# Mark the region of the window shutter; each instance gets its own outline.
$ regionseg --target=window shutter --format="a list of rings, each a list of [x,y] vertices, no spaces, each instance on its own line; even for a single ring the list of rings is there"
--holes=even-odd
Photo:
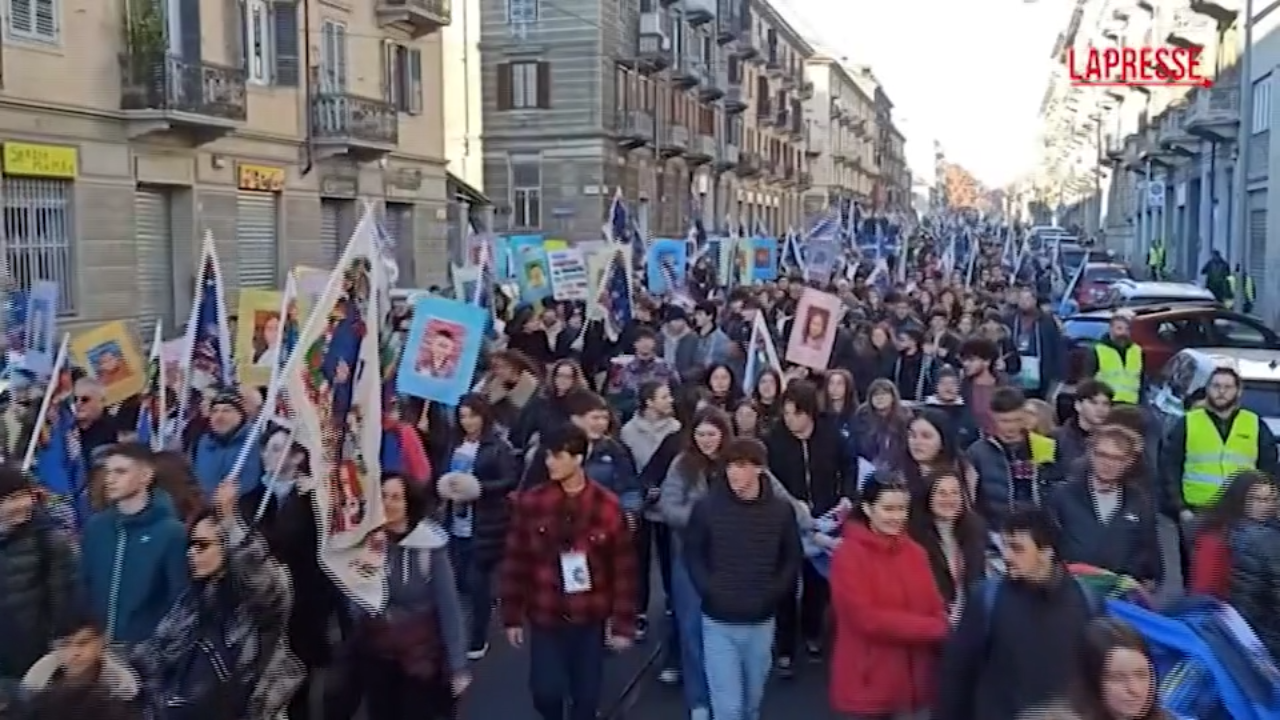
[[[542,109],[546,109],[551,107],[551,82],[550,63],[546,61],[537,61],[536,84],[537,99],[536,106]]]
[[[423,111],[423,92],[422,59],[421,50],[415,49],[409,51],[409,94],[408,113],[419,116]]]
[[[396,70],[395,56],[396,44],[390,40],[383,40],[382,49],[383,99],[394,107],[398,105],[398,94],[399,85]]]
[[[497,110],[512,110],[513,100],[512,75],[512,67],[511,63],[499,63],[496,68],[497,74]]]
[[[248,45],[245,0],[226,0],[227,12],[224,18],[226,25],[226,36],[228,44],[229,56],[234,67],[242,69],[248,69],[246,49]]]
[[[294,3],[277,1],[272,6],[273,21],[274,67],[273,79],[275,85],[285,87],[297,87],[300,80],[298,6]]]
[[[54,39],[58,36],[59,25],[56,11],[55,0],[34,0],[34,31],[36,35],[43,38]]]
[[[9,0],[9,25],[12,32],[29,35],[34,32],[34,0]]]
[[[320,52],[320,92],[325,93],[332,92],[336,76],[335,65],[336,61],[335,57],[333,31],[335,25],[325,22],[322,26],[322,34]]]
[[[396,90],[398,100],[395,108],[400,112],[407,112],[410,104],[410,86],[408,50],[405,46],[397,44],[395,50]]]
[[[337,78],[339,91],[345,92],[348,86],[347,47],[347,35],[346,26],[335,26],[335,37],[337,56]]]

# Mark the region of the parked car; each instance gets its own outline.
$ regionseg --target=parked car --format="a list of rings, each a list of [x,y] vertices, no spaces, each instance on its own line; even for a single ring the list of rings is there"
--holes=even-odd
[[[1209,377],[1213,370],[1224,365],[1234,367],[1241,376],[1242,384],[1241,406],[1258,414],[1268,425],[1280,437],[1280,349],[1213,348],[1182,349],[1168,361],[1153,381],[1149,394],[1148,405],[1166,430],[1204,397]]]
[[[1216,300],[1212,293],[1205,288],[1191,283],[1171,282],[1139,281],[1126,277],[1112,281],[1100,298],[1090,306],[1082,303],[1082,309],[1113,308],[1171,303],[1186,304],[1215,304]]]
[[[1133,276],[1126,265],[1112,262],[1088,262],[1076,286],[1073,299],[1081,309],[1089,309],[1103,304],[1110,295],[1110,289],[1114,284],[1123,280],[1132,280]]]
[[[1280,350],[1280,337],[1260,319],[1224,308],[1215,303],[1170,303],[1126,308],[1135,315],[1131,331],[1134,339],[1144,351],[1144,368],[1149,380],[1180,350],[1186,348],[1219,348],[1261,350]],[[1080,378],[1085,353],[1090,352],[1093,344],[1106,335],[1114,309],[1103,309],[1073,315],[1063,320],[1063,333],[1068,345],[1068,385],[1073,386]]]
[[[1108,263],[1117,262],[1113,252],[1102,248],[1086,247],[1076,243],[1063,242],[1059,246],[1059,257],[1063,266],[1064,276],[1068,279],[1072,277],[1082,262],[1091,262]]]

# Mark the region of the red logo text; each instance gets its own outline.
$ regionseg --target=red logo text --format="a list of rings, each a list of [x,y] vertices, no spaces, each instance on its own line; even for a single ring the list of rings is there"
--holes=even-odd
[[[1203,74],[1200,64],[1200,48],[1090,48],[1078,53],[1075,47],[1066,49],[1066,61],[1072,84],[1079,86],[1132,86],[1139,85],[1208,86],[1212,84],[1212,79]]]

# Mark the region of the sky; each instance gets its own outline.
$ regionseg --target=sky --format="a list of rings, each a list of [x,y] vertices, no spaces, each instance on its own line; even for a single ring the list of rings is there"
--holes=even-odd
[[[1049,57],[1055,38],[1066,25],[1075,3],[1068,0],[769,0],[797,30],[816,44],[819,51],[872,67],[895,106],[894,114],[907,140],[906,155],[914,174],[933,177],[933,141],[940,141],[949,161],[962,165],[990,188],[1012,183],[1033,167],[1039,119],[1038,114],[1051,66]]]

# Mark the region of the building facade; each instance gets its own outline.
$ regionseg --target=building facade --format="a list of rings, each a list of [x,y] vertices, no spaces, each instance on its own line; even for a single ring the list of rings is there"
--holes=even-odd
[[[746,0],[641,0],[634,5],[593,0],[558,0],[554,5],[536,0],[482,0],[483,35],[485,188],[498,207],[497,228],[509,232],[536,231],[572,239],[595,238],[615,187],[635,204],[642,229],[653,235],[682,236],[696,216],[711,228],[724,228],[726,220],[780,231],[801,221],[801,194],[810,179],[801,104],[813,92],[802,71],[812,49],[768,4]]]
[[[0,136],[3,140],[4,243],[10,276],[20,285],[43,279],[59,283],[64,327],[124,318],[179,326],[190,303],[201,238],[206,230],[215,237],[231,300],[242,288],[277,288],[292,265],[333,266],[364,202],[371,201],[382,211],[397,246],[403,284],[441,282],[447,216],[441,108],[440,28],[450,22],[448,3],[437,0],[388,0],[367,5],[252,0],[224,3],[130,1],[125,12],[118,5],[75,0],[43,4],[25,0],[6,0],[4,49],[7,68],[0,91]]]
[[[818,213],[842,199],[852,198],[865,207],[870,207],[876,178],[872,165],[874,154],[874,103],[839,60],[819,55],[806,62],[806,77],[814,86],[813,96],[803,104],[808,132],[808,152],[814,185],[805,195],[805,206],[808,213]]]

